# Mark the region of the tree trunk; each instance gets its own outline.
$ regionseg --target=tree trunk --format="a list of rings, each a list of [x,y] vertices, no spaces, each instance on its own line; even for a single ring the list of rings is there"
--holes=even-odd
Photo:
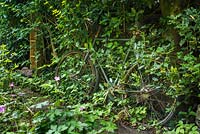
[[[37,42],[37,33],[36,29],[33,29],[30,33],[30,38],[29,36],[30,42],[30,61],[31,65],[30,63],[30,69],[31,69],[35,70],[37,67],[37,60],[36,56],[37,52],[36,48],[37,44],[36,46]]]
[[[164,17],[166,17],[171,15],[175,15],[181,12],[183,8],[187,5],[187,0],[160,0],[160,6],[163,18]],[[168,35],[164,35],[168,37],[166,38],[171,38],[177,46],[178,44],[179,46],[180,37],[177,31],[178,30],[173,29],[175,28],[171,28],[168,30],[169,31],[165,33]]]
[[[176,14],[180,13],[181,9],[183,4],[181,3],[185,3],[185,0],[160,0],[160,5],[162,14],[164,17],[172,15],[176,15]]]

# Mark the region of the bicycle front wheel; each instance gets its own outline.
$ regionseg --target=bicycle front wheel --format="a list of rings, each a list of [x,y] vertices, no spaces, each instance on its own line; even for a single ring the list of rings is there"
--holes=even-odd
[[[152,127],[150,126],[162,125],[166,124],[172,117],[175,111],[176,101],[176,97],[174,97],[173,90],[163,84],[161,80],[159,82],[158,78],[155,82],[149,73],[145,73],[145,71],[141,69],[137,69],[135,65],[128,70],[124,80],[124,86],[127,93],[127,97],[130,103],[127,106],[130,112],[130,115],[134,116],[133,123],[135,123],[139,125],[147,126]]]
[[[82,92],[84,96],[85,94],[86,93],[90,93],[94,91],[98,88],[99,79],[98,72],[91,59],[90,58],[89,53],[85,53],[77,51],[72,51],[63,56],[56,68],[56,73],[55,75],[60,77],[60,86],[64,88],[66,90],[73,92],[79,92],[79,96],[81,93]]]

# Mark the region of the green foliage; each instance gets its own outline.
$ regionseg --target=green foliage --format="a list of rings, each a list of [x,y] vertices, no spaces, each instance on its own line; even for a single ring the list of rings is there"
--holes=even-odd
[[[200,24],[197,16],[200,16],[199,11],[196,10],[198,9],[190,8],[189,8],[182,13],[176,16],[171,16],[168,22],[169,26],[174,26],[175,28],[178,32],[180,36],[180,41],[179,45],[181,46],[176,46],[175,50],[172,50],[176,52],[176,60],[179,62],[177,64],[173,61],[175,64],[172,70],[172,68],[171,67],[171,72],[177,72],[176,77],[175,75],[173,79],[175,83],[174,84],[175,88],[177,89],[179,93],[189,93],[197,89],[194,89],[198,88],[200,84],[199,82],[200,78],[199,76],[200,72],[199,68],[200,64],[199,59],[199,40],[198,36],[200,32],[198,28]],[[191,85],[195,85],[195,87],[193,89]],[[174,58],[175,58],[175,57],[171,57]]]
[[[97,51],[91,57],[96,66],[97,61],[105,70],[111,84],[123,81],[124,74],[131,66],[135,65],[139,71],[131,74],[132,85],[139,88],[143,84],[150,83],[167,91],[168,94],[174,97],[178,95],[184,95],[186,99],[191,97],[191,94],[195,97],[199,99],[200,93],[199,89],[200,85],[200,59],[199,55],[200,13],[198,8],[189,8],[177,15],[167,17],[164,22],[151,24],[144,22],[146,18],[154,21],[152,14],[159,12],[157,8],[160,2],[152,0],[138,0],[134,1],[128,0],[124,0],[116,1],[112,0],[82,1],[56,1],[51,0],[19,1],[6,0],[0,2],[0,42],[7,45],[1,45],[0,50],[0,92],[2,95],[0,98],[0,105],[4,105],[8,106],[7,111],[0,116],[2,132],[18,132],[24,133],[29,132],[46,133],[98,133],[113,132],[116,128],[115,121],[128,121],[133,125],[142,120],[149,113],[144,106],[134,106],[135,100],[120,98],[118,93],[112,93],[115,91],[110,90],[110,86],[103,78],[100,85],[99,91],[89,96],[86,90],[88,85],[75,81],[70,83],[67,79],[62,80],[62,85],[54,79],[55,64],[63,54],[71,50],[79,50],[84,51],[89,48],[92,52]],[[18,62],[20,66],[29,65],[28,57],[29,51],[29,41],[28,36],[31,30],[38,29],[38,37],[40,37],[44,44],[43,52],[49,52],[45,55],[51,58],[52,44],[55,45],[55,50],[58,54],[58,58],[48,59],[49,66],[45,65],[39,69],[39,76],[33,76],[33,78],[26,78],[15,72],[18,66],[13,63]],[[31,114],[28,108],[32,106],[41,107],[47,103],[45,101],[35,104],[31,96],[25,103],[20,96],[13,98],[9,95],[13,93],[17,94],[24,88],[36,91],[51,98],[56,106],[51,106],[45,113],[41,111]],[[185,123],[180,121],[176,127],[172,132],[177,133],[197,133],[197,127],[189,122]],[[72,68],[65,69],[62,75],[66,75],[77,70],[72,64],[78,59],[69,59],[70,61],[62,65],[64,69],[68,64]],[[166,32],[171,28],[177,32],[179,39],[179,44],[175,44]],[[131,38],[131,41],[122,41],[106,40],[107,36],[109,38]],[[18,90],[11,90],[8,85],[12,82],[21,88]],[[93,44],[94,36],[106,39]],[[88,83],[91,79],[91,75],[87,73],[84,77]],[[186,113],[191,113],[191,109],[182,116],[186,120],[189,118]],[[34,124],[28,123],[33,121],[32,116],[34,116]],[[38,95],[38,99],[44,99],[44,98]],[[87,101],[89,104],[81,104]],[[194,107],[195,105],[199,102],[195,102]]]
[[[182,122],[184,121],[179,121],[175,129],[171,130],[173,131],[166,132],[166,134],[199,134],[199,132],[198,127],[194,124],[189,124]]]
[[[33,132],[40,133],[46,132],[50,134],[53,133],[71,133],[76,134],[81,133],[96,134],[109,132],[113,132],[116,128],[115,124],[113,124],[112,120],[106,120],[101,117],[103,117],[109,113],[105,113],[106,111],[95,109],[94,109],[92,105],[88,103],[89,104],[84,104],[80,105],[80,104],[72,106],[69,106],[65,109],[53,109],[49,111],[46,113],[42,113],[36,117],[35,116],[34,123],[38,124],[35,127]]]
[[[183,46],[183,44],[187,44],[187,49],[192,50],[199,49],[199,44],[198,46],[199,40],[198,36],[200,31],[199,30],[198,28],[200,24],[200,22],[199,18],[198,18],[200,14],[198,10],[198,9],[193,8],[189,8],[182,13],[176,16],[171,16],[169,19],[168,23],[169,25],[173,25],[178,31],[178,32],[181,37],[180,46]]]
[[[131,119],[131,123],[134,124],[135,124],[139,121],[140,121],[146,117],[147,112],[145,107],[139,106],[141,107],[135,107],[131,109],[129,109],[129,113],[130,113],[132,118]]]
[[[15,56],[15,53],[10,53],[7,48],[6,45],[0,45],[0,80],[1,80],[0,84],[0,88],[2,89],[4,88],[8,88],[10,83],[13,82],[14,82],[15,75],[14,72],[14,68],[15,70],[18,66],[15,64],[13,64],[11,59]]]

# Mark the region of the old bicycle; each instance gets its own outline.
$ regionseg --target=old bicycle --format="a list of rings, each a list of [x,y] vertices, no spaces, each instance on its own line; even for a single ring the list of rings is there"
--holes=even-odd
[[[108,41],[129,42],[129,45],[132,45],[134,47],[128,47],[127,51],[120,62],[126,67],[121,70],[124,70],[122,74],[116,72],[115,80],[109,78],[109,74],[108,70],[112,70],[112,67],[105,67],[100,61],[103,59],[98,59],[98,56],[95,57],[96,50],[90,51],[91,50],[81,51],[71,51],[64,55],[61,59],[56,69],[56,76],[58,76],[63,80],[61,81],[70,85],[76,82],[78,88],[82,87],[83,90],[87,90],[88,95],[90,95],[96,91],[99,87],[99,83],[103,82],[107,83],[107,87],[109,96],[115,96],[115,95],[121,99],[126,99],[129,103],[121,109],[124,109],[118,112],[124,116],[131,117],[135,111],[141,112],[142,116],[137,118],[137,125],[149,126],[162,125],[169,121],[174,113],[175,109],[176,102],[176,98],[171,95],[173,90],[168,86],[163,85],[162,81],[156,80],[155,79],[151,72],[145,71],[145,66],[142,66],[137,60],[133,61],[132,57],[138,57],[137,46],[138,44],[131,39],[105,39],[95,38],[92,44],[94,47],[96,44],[96,42],[100,43],[104,41],[105,44]],[[107,61],[110,57],[102,57]],[[117,60],[115,64],[120,64]],[[106,96],[106,100],[110,98]],[[100,51],[103,53],[106,51]],[[129,63],[126,65],[124,64]]]

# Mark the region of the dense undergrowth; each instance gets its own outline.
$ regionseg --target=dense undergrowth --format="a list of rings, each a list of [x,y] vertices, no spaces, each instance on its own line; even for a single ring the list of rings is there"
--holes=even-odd
[[[94,53],[90,56],[95,65],[97,61],[105,69],[111,83],[115,82],[118,77],[123,83],[123,77],[125,73],[132,65],[137,65],[145,74],[149,74],[144,79],[146,82],[151,77],[153,84],[160,83],[163,88],[169,89],[168,94],[178,99],[175,116],[166,124],[161,126],[155,126],[157,133],[170,133],[182,134],[186,133],[199,134],[198,124],[194,121],[200,117],[196,111],[200,101],[200,44],[200,29],[200,13],[198,9],[194,8],[189,8],[178,15],[160,19],[159,24],[131,25],[128,28],[130,32],[122,33],[128,29],[121,30],[124,25],[123,17],[120,11],[124,8],[118,3],[118,9],[112,8],[113,12],[104,12],[109,10],[109,6],[94,3],[85,12],[85,6],[81,7],[81,2],[70,5],[63,1],[61,5],[55,5],[47,1],[41,5],[48,9],[49,16],[42,11],[40,6],[31,3],[27,6],[20,4],[13,6],[8,4],[3,7],[10,7],[17,20],[18,19],[22,22],[15,27],[11,25],[10,29],[2,28],[1,34],[3,43],[0,48],[0,132],[8,134],[17,133],[39,133],[56,134],[63,133],[74,134],[117,133],[118,123],[123,123],[138,129],[148,129],[137,123],[146,117],[147,112],[143,106],[136,107],[132,107],[130,100],[114,95],[111,96],[112,100],[106,100],[109,96],[109,86],[104,79],[100,80],[99,88],[91,94],[85,89],[89,89],[83,84],[76,84],[79,82],[68,83],[61,79],[55,76],[55,69],[58,62],[62,55],[72,49],[83,51],[89,50]],[[32,77],[27,77],[19,70],[24,66],[29,65],[29,61],[26,59],[28,47],[23,48],[28,42],[24,39],[34,26],[42,29],[40,34],[45,37],[45,42],[49,41],[58,45],[55,50],[59,53],[57,58],[49,54],[50,60],[33,73]],[[31,9],[36,6],[40,8],[32,10],[32,14],[39,11],[43,13],[43,21],[49,22],[44,25],[40,22],[42,17],[33,23],[29,23],[27,19],[31,12],[22,12]],[[135,24],[139,22],[143,10],[135,9],[131,9],[131,13],[127,14],[126,21]],[[88,30],[90,25],[98,27],[95,23],[91,25],[92,21],[99,23],[103,28],[98,34],[98,29]],[[178,44],[167,34],[174,30],[178,36],[179,42]],[[104,40],[98,42],[94,45],[90,36],[86,35],[98,36]],[[126,42],[107,40],[113,38],[128,38],[132,40]],[[136,79],[134,85],[138,85],[140,81]],[[84,16],[84,20],[79,20],[80,16]],[[2,19],[1,24],[7,25]],[[112,15],[114,11],[118,12],[112,16]],[[56,20],[56,24],[50,24]],[[67,74],[71,70],[65,70]],[[86,75],[86,79],[91,80]],[[61,85],[59,81],[64,81]],[[96,10],[90,10],[95,7]],[[128,52],[130,55],[126,57]],[[3,12],[10,12],[6,10]],[[86,27],[85,29],[80,27]],[[12,53],[14,49],[15,53]]]

